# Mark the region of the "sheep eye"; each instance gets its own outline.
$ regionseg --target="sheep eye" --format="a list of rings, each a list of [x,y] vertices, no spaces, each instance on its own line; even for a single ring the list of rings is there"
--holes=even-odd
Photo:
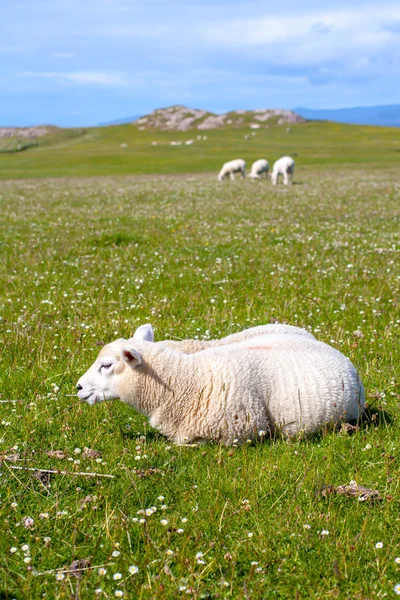
[[[108,369],[111,368],[112,364],[113,363],[110,363],[106,364],[102,364],[100,367],[100,372],[104,367],[104,369]]]

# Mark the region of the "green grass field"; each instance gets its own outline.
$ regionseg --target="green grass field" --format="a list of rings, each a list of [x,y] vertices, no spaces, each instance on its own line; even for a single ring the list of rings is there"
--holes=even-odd
[[[360,599],[395,597],[395,584],[400,584],[399,489],[400,398],[399,223],[400,186],[396,131],[308,123],[285,137],[281,129],[264,131],[274,140],[265,156],[271,160],[284,151],[299,148],[295,184],[289,188],[249,180],[219,183],[210,176],[224,159],[237,154],[250,159],[254,152],[232,132],[209,132],[201,163],[197,147],[151,147],[149,140],[194,136],[134,132],[126,126],[110,129],[107,144],[87,136],[55,146],[31,149],[16,155],[0,156],[3,181],[0,185],[0,290],[0,392],[1,487],[0,598],[101,599],[249,598]],[[372,411],[353,435],[331,430],[306,440],[275,439],[230,449],[209,443],[196,448],[175,447],[148,426],[144,418],[117,401],[89,407],[76,399],[74,384],[94,360],[102,343],[131,335],[139,324],[152,322],[158,338],[217,337],[275,320],[305,327],[350,357],[361,373]],[[324,486],[345,484],[351,481],[379,491],[383,501],[372,503],[321,492]],[[154,172],[171,176],[115,176],[120,173],[150,173],[153,150],[158,158]],[[124,154],[119,143],[130,143],[127,132],[144,139]],[[262,145],[261,134],[250,141],[258,159]],[[206,175],[180,177],[184,171]],[[48,476],[43,469],[62,471]]]
[[[217,173],[223,162],[242,156],[249,164],[259,158],[267,158],[271,164],[282,155],[289,154],[295,158],[298,167],[315,166],[325,168],[328,163],[344,169],[356,165],[368,165],[372,168],[400,164],[400,141],[397,128],[364,127],[325,122],[308,122],[292,126],[290,135],[286,131],[286,126],[259,129],[253,138],[250,128],[179,132],[141,131],[131,125],[87,129],[80,137],[77,131],[57,130],[59,142],[52,138],[38,138],[39,146],[14,154],[0,154],[0,178],[64,177],[142,174],[162,174]],[[170,146],[171,141],[183,142],[194,139],[193,145]],[[206,136],[206,140],[197,140],[197,135]],[[249,140],[244,139],[244,135],[251,135]]]

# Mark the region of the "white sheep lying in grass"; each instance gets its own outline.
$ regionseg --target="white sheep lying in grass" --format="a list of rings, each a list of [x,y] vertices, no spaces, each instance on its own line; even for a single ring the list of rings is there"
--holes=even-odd
[[[246,163],[243,159],[237,159],[224,163],[218,175],[218,180],[221,181],[225,178],[230,177],[231,180],[234,180],[234,173],[240,172],[243,178],[245,177],[245,173]]]
[[[269,164],[267,160],[265,159],[259,159],[252,164],[250,173],[249,177],[255,179],[262,179],[263,175],[264,174],[265,174],[265,178],[268,178]]]
[[[139,328],[134,337],[128,340],[121,339],[104,346],[95,362],[77,383],[78,397],[92,405],[103,400],[120,399],[148,417],[151,425],[178,444],[193,442],[200,439],[220,441],[226,444],[256,438],[260,431],[271,433],[280,432],[287,436],[316,432],[327,424],[356,420],[363,411],[365,401],[363,387],[357,372],[351,362],[337,350],[317,340],[307,332],[282,332],[276,331],[188,354],[167,345],[151,341],[152,335],[146,327]]]
[[[291,185],[292,183],[295,165],[294,159],[288,156],[284,156],[276,161],[273,166],[271,176],[272,184],[275,185],[277,184],[279,175],[283,175],[283,183],[286,185]]]

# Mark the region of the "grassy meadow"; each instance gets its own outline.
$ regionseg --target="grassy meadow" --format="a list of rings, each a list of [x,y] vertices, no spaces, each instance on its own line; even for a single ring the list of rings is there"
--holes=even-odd
[[[203,163],[192,157],[197,147],[151,146],[149,139],[186,139],[195,135],[139,132],[148,141],[123,154],[127,126],[111,128],[104,146],[85,136],[53,146],[40,146],[15,155],[1,155],[0,212],[0,422],[1,482],[0,598],[98,599],[248,598],[360,599],[394,597],[400,580],[399,487],[400,403],[399,219],[400,187],[396,131],[311,123],[288,134],[281,128],[264,132],[273,139],[270,152],[261,152],[261,133],[245,143],[258,144],[254,159],[264,155],[271,160],[294,147],[298,153],[295,184],[290,188],[249,180],[218,183],[214,177],[220,163],[234,154],[247,158],[244,139],[228,142],[237,132],[217,132],[205,132]],[[363,378],[371,411],[353,434],[328,430],[308,440],[272,439],[229,449],[209,442],[196,448],[177,447],[149,427],[144,418],[118,401],[91,407],[77,400],[74,387],[105,341],[131,336],[138,325],[151,321],[158,339],[214,338],[275,320],[304,327],[351,358]],[[379,491],[383,500],[372,504],[321,490],[351,482]],[[147,176],[152,166],[159,177]]]
[[[51,177],[78,177],[112,175],[151,174],[166,174],[171,175],[217,173],[223,162],[240,157],[248,161],[248,167],[257,158],[267,158],[271,164],[283,155],[293,156],[298,167],[312,166],[325,169],[327,164],[342,168],[367,165],[373,169],[400,163],[400,142],[398,129],[366,126],[357,126],[326,122],[308,122],[290,126],[291,133],[286,133],[286,126],[263,128],[252,132],[249,128],[178,132],[143,130],[131,125],[91,128],[84,131],[61,129],[41,138],[37,138],[38,145],[18,153],[0,153],[0,179]],[[17,140],[9,139],[4,142],[12,145]],[[170,146],[171,141],[182,142],[177,146]],[[189,140],[195,141],[192,145],[184,145]]]

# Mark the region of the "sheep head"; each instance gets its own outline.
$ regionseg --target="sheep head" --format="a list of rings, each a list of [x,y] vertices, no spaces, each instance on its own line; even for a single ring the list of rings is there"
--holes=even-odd
[[[120,385],[124,371],[128,368],[135,369],[142,363],[141,353],[133,345],[132,340],[137,340],[154,341],[154,334],[151,325],[143,325],[137,329],[131,340],[119,339],[103,347],[94,363],[88,370],[79,380],[76,387],[78,397],[89,404],[93,405],[105,400],[120,399]]]

